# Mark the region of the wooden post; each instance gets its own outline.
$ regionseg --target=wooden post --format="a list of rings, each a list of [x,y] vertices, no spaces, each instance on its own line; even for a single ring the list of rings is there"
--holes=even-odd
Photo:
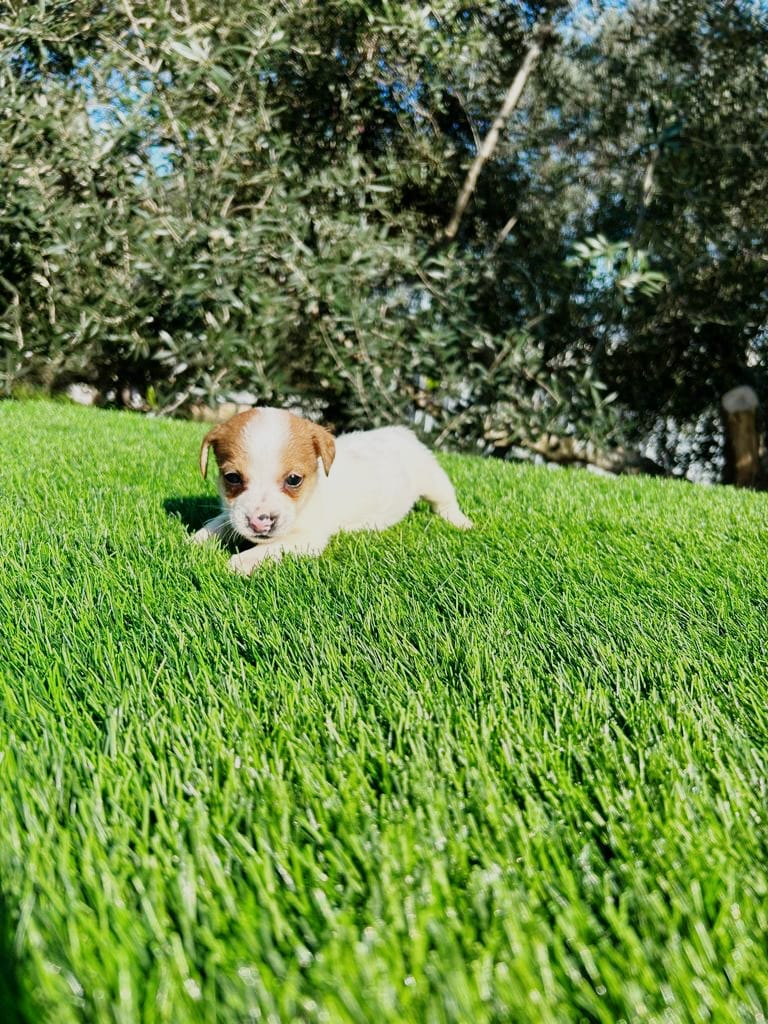
[[[759,402],[756,392],[750,386],[740,386],[730,390],[722,396],[721,407],[725,438],[725,454],[724,483],[732,484],[738,487],[755,487],[758,479],[759,469],[759,438],[757,426],[757,417]]]

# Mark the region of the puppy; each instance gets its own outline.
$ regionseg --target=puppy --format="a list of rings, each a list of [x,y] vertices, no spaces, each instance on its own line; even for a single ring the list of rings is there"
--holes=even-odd
[[[473,524],[460,510],[451,481],[431,453],[407,428],[397,426],[343,435],[336,439],[321,426],[281,409],[265,407],[242,412],[204,436],[200,453],[200,471],[206,476],[209,448],[213,448],[219,468],[219,485],[224,511],[201,528],[192,538],[199,543],[217,535],[238,535],[255,545],[230,559],[231,568],[248,575],[265,559],[279,559],[285,551],[318,556],[338,531],[382,530],[400,521],[420,497],[427,499],[437,514],[458,528],[469,529]]]

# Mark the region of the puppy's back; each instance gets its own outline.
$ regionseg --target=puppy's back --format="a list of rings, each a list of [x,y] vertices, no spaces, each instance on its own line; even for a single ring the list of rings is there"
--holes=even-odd
[[[328,493],[342,522],[341,529],[383,528],[400,520],[420,497],[424,476],[436,464],[433,455],[407,427],[393,426],[341,435],[336,440],[336,458],[330,471]]]

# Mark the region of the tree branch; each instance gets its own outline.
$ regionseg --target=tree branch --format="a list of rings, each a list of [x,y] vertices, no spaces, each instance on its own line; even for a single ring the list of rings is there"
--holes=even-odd
[[[637,452],[618,447],[611,449],[601,449],[589,441],[584,441],[568,436],[561,437],[553,434],[543,434],[537,440],[525,439],[519,442],[520,446],[550,462],[562,465],[574,465],[593,466],[611,475],[634,474],[643,474],[657,476],[669,476],[664,467]]]
[[[517,105],[530,75],[543,49],[545,36],[551,32],[549,28],[536,34],[527,51],[521,66],[508,90],[501,107],[478,151],[474,160],[467,173],[464,183],[457,199],[451,219],[444,230],[445,237],[450,241],[456,236],[461,220],[476,186],[481,170],[491,157],[497,145],[500,134],[508,118]]]

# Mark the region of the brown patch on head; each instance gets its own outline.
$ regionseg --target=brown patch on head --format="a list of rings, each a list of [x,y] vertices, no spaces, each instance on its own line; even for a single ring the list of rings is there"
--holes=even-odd
[[[228,497],[234,497],[242,491],[246,482],[247,456],[244,433],[247,425],[260,412],[257,408],[236,415],[226,422],[214,428],[203,439],[200,452],[199,463],[202,476],[206,477],[209,447],[213,448],[226,492]],[[226,473],[239,473],[243,484],[230,485],[223,478]]]
[[[282,464],[283,488],[286,494],[293,498],[298,498],[304,489],[304,481],[312,481],[317,473],[317,460],[321,459],[325,473],[329,472],[335,456],[335,440],[329,432],[315,423],[291,414],[290,416],[288,442],[284,451]],[[302,483],[297,486],[290,486],[289,479],[294,473],[301,477]]]

